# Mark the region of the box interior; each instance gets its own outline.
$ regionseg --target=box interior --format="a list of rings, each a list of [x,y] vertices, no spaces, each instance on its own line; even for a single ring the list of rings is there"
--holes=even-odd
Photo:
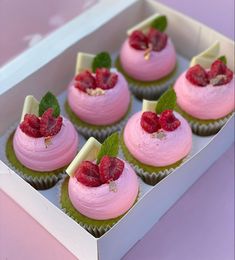
[[[123,41],[126,37],[126,30],[157,11],[167,15],[169,22],[167,32],[171,37],[177,50],[181,71],[187,68],[189,59],[194,55],[211,45],[216,39],[221,41],[221,54],[229,56],[233,52],[234,44],[227,38],[193,20],[180,14],[165,6],[154,1],[133,1],[134,3],[98,29],[72,45],[55,58],[7,91],[0,96],[0,117],[5,119],[0,126],[0,159],[7,164],[4,153],[5,141],[10,132],[15,126],[21,115],[23,101],[26,95],[31,94],[40,99],[43,94],[49,90],[58,95],[62,108],[66,97],[66,89],[74,74],[76,59],[76,54],[80,51],[94,53],[104,50],[117,54]],[[97,240],[58,208],[57,186],[45,191],[37,191],[19,178],[12,172],[7,170],[1,162],[0,169],[4,169],[3,190],[7,191],[21,206],[32,205],[32,211],[27,206],[27,211],[42,224],[75,255],[81,258],[97,259],[98,257],[104,259],[115,259],[123,254],[151,228],[164,213],[182,194],[200,175],[197,171],[182,189],[179,179],[188,169],[194,165],[193,160],[190,160],[154,187],[144,184],[140,179],[141,187],[141,197],[134,207],[110,230]],[[189,158],[198,158],[201,151],[213,141],[215,136],[207,137],[201,137],[193,135],[193,148]],[[154,210],[153,214],[143,215],[146,225],[140,226],[140,220],[135,216],[142,216],[143,212],[149,211],[154,200],[163,201],[167,191],[172,186],[174,199],[170,196],[165,203],[160,203]],[[64,225],[58,225],[52,221],[48,224],[50,218],[42,217],[42,210],[50,211],[50,215]],[[141,102],[135,98],[132,113],[141,109]],[[131,230],[131,238],[123,235],[123,231],[130,230],[130,222],[132,227],[138,227]],[[120,243],[112,244],[113,237],[119,238]],[[16,190],[11,187],[6,188],[8,183],[10,187],[12,182],[18,187]],[[86,139],[81,138],[80,148]],[[33,207],[35,201],[39,203],[38,207]],[[6,108],[9,116],[5,118]],[[72,27],[71,33],[76,28]],[[77,244],[73,245],[76,238]],[[229,66],[233,65],[231,60]],[[178,188],[173,187],[177,184]],[[231,125],[231,119],[228,124]],[[20,198],[24,199],[23,203]]]

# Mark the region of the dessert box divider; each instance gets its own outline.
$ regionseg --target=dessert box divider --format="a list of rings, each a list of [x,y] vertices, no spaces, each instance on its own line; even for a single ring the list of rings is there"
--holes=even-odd
[[[234,119],[232,117],[217,135],[209,137],[201,137],[193,136],[193,149],[188,161],[178,168],[154,187],[148,186],[141,181],[141,198],[119,222],[100,238],[94,237],[58,208],[58,199],[56,195],[57,187],[44,191],[37,191],[24,181],[12,170],[4,164],[4,142],[8,134],[20,117],[24,97],[29,94],[33,94],[36,98],[40,98],[49,89],[59,96],[59,100],[62,107],[65,99],[65,90],[74,73],[77,51],[96,53],[105,49],[116,54],[126,36],[126,30],[140,21],[154,13],[159,12],[167,15],[169,22],[167,31],[175,44],[179,56],[180,70],[187,68],[188,60],[194,55],[209,47],[216,40],[220,41],[223,55],[229,57],[229,66],[233,69],[233,56],[234,42],[209,28],[163,5],[151,0],[147,1],[136,0],[122,1],[108,1],[104,0],[86,12],[59,29],[34,47],[14,60],[0,70],[0,86],[4,86],[0,92],[0,116],[1,120],[0,129],[0,185],[1,189],[69,250],[79,259],[120,259],[164,214],[203,173],[229,146],[233,141],[234,137],[233,133]],[[141,102],[134,99],[132,112],[141,110]],[[17,78],[12,78],[15,72]],[[82,139],[82,144],[86,140]],[[97,13],[102,15],[96,16]]]

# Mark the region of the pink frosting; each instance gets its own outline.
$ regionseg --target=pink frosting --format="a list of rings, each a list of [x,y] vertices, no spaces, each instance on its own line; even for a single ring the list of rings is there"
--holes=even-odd
[[[71,108],[76,115],[81,119],[86,122],[90,124],[97,125],[107,125],[115,123],[123,117],[127,111],[130,101],[130,94],[128,89],[128,85],[124,77],[119,72],[114,72],[118,74],[118,81],[114,88],[107,90],[104,95],[96,96],[91,96],[75,88],[73,84],[69,85],[68,96],[68,101]]]
[[[201,119],[216,119],[221,118],[227,115],[234,110],[234,78],[227,84],[219,86],[214,86],[210,84],[204,87],[196,86],[185,78],[186,72],[184,72],[178,79],[175,84],[174,88],[177,95],[177,102],[180,107],[186,112],[194,117]]]
[[[172,72],[175,67],[176,63],[176,54],[175,49],[170,39],[168,37],[167,45],[162,51],[158,52],[152,51],[149,60],[144,60],[144,55],[145,51],[137,50],[133,48],[129,45],[128,39],[123,43],[120,54],[120,59],[122,66],[125,71],[129,75],[135,79],[143,81],[151,81],[160,79]]]
[[[137,177],[135,173],[131,167],[128,163],[124,162],[125,164],[124,170],[118,180],[115,181],[117,191],[115,192],[109,190],[109,184],[104,184],[98,187],[88,187],[77,181],[76,177],[70,177],[68,186],[69,194],[70,199],[74,207],[82,214],[90,218],[98,220],[102,220],[115,218],[123,214],[131,208],[135,201],[138,194],[138,188],[139,186]]]
[[[148,133],[141,127],[140,123],[142,112],[138,112],[131,117],[128,122],[124,130],[124,140],[125,144],[129,151],[136,159],[145,164],[157,167],[166,166],[170,165],[178,161],[187,156],[191,149],[192,145],[192,134],[191,129],[189,125],[185,119],[181,116],[178,113],[174,112],[175,116],[180,120],[181,124],[175,131],[163,131],[167,136],[163,139],[159,139]]]
[[[69,120],[63,117],[63,123],[62,127],[60,131],[57,135],[53,136],[51,140],[51,144],[46,147],[45,144],[44,138],[34,138],[27,135],[18,127],[15,133],[13,141],[13,145],[15,153],[19,161],[25,166],[33,170],[43,172],[48,171],[52,171],[67,165],[71,162],[76,155],[78,147],[78,136],[76,131],[74,127]]]

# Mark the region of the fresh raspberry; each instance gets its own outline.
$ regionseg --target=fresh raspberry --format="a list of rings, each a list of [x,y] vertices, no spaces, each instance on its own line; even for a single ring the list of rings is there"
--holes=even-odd
[[[140,50],[144,50],[148,48],[148,40],[146,36],[145,36],[143,32],[136,30],[137,31],[133,31],[131,35],[129,37],[129,42],[130,46],[134,48],[135,49]]]
[[[118,79],[118,75],[115,73],[110,72],[110,70],[106,68],[98,68],[96,71],[96,81],[97,87],[102,89],[105,90],[113,88],[116,84]]]
[[[88,71],[85,71],[79,74],[75,77],[75,87],[84,92],[86,92],[86,89],[95,89],[96,87],[96,81],[92,74]]]
[[[208,76],[211,84],[215,86],[218,86],[223,85],[228,83],[232,80],[233,76],[233,72],[228,68],[227,67],[221,60],[216,60],[211,66],[209,73],[208,71]]]
[[[100,179],[99,168],[97,165],[89,161],[83,161],[79,166],[74,175],[77,180],[83,184],[90,187],[97,187],[101,185],[102,184]]]
[[[140,121],[141,126],[146,132],[151,133],[157,132],[161,127],[161,126],[159,122],[159,118],[156,113],[155,113],[148,111],[149,112],[144,112],[141,117],[141,123]]]
[[[166,110],[161,113],[159,121],[161,125],[162,129],[166,130],[167,131],[173,131],[179,127],[181,123],[174,115],[172,110]]]
[[[167,43],[167,38],[168,38],[166,34],[157,30],[154,28],[150,28],[147,35],[149,43],[149,45],[152,44],[152,48],[154,52],[155,51],[159,52],[164,49]]]
[[[62,126],[62,122],[63,120],[61,116],[57,117],[58,118],[53,117],[53,110],[52,108],[48,108],[43,114],[41,118],[40,125],[40,131],[41,135],[45,137],[52,136],[56,135],[60,130]]]
[[[40,119],[36,116],[33,114],[27,114],[24,116],[24,120],[20,125],[20,129],[26,134],[31,137],[35,137],[37,138],[42,136],[40,132]]]
[[[124,168],[124,162],[119,159],[115,157],[110,157],[106,155],[101,159],[101,161],[99,166],[100,172],[100,178],[102,183],[109,183],[110,181],[114,181],[118,179],[122,173]]]
[[[186,78],[193,84],[199,86],[205,86],[209,83],[208,76],[207,72],[198,64],[194,66],[190,68],[189,68],[186,74]]]

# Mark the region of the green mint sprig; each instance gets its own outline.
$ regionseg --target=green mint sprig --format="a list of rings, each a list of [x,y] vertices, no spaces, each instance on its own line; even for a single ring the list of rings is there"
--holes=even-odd
[[[111,157],[116,157],[118,153],[119,145],[119,134],[116,132],[115,132],[107,138],[106,139],[102,145],[97,157],[97,164],[99,164],[103,156],[107,155]]]
[[[110,53],[104,52],[100,52],[102,53],[97,54],[94,59],[92,65],[92,71],[95,72],[96,72],[97,67],[98,68],[111,68],[112,62],[111,58],[109,54]]]
[[[168,18],[164,15],[160,15],[162,16],[159,16],[151,22],[150,27],[157,29],[159,31],[164,32],[166,29],[168,24],[167,19]]]
[[[156,108],[156,113],[159,114],[166,110],[174,110],[176,103],[176,94],[173,88],[170,88],[161,96],[157,103]]]
[[[222,55],[224,56],[220,56],[218,59],[222,61],[226,66],[227,64],[227,60],[226,56]]]
[[[42,98],[39,105],[39,116],[43,116],[42,115],[48,108],[52,108],[53,110],[53,115],[54,117],[58,117],[60,114],[60,107],[57,99],[51,92],[47,92]]]

